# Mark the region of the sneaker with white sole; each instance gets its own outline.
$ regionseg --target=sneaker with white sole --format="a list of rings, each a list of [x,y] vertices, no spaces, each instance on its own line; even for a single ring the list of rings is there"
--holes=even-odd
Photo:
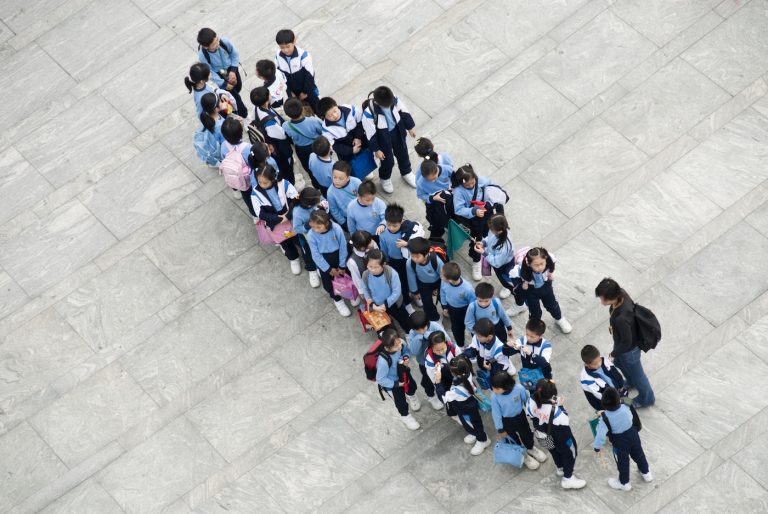
[[[476,436],[475,436],[471,434],[467,434],[464,438],[464,442],[467,444],[474,444],[476,441]]]
[[[315,288],[319,287],[321,283],[318,271],[310,271],[308,272],[310,287]]]
[[[477,261],[479,262],[473,262],[472,267],[472,279],[475,281],[481,281],[483,277],[482,276],[482,271],[481,262]]]
[[[627,491],[631,491],[631,485],[628,481],[626,484],[622,484],[618,479],[614,478],[609,478],[607,482],[610,487],[617,490]]]
[[[301,264],[299,259],[295,259],[290,261],[289,260],[292,274],[297,275],[301,274]]]
[[[563,477],[564,475],[564,473],[563,468],[556,468],[556,475],[559,477]]]
[[[558,320],[555,321],[557,325],[564,334],[568,334],[572,331],[572,327],[568,320],[564,317],[562,317]]]
[[[410,173],[401,176],[404,182],[414,189],[417,187],[415,176],[413,172],[408,172]]]
[[[431,407],[435,410],[440,410],[442,409],[444,405],[443,404],[437,396],[431,396],[433,397],[428,397],[428,401]]]
[[[504,299],[509,298],[511,294],[510,290],[505,287],[502,286],[500,290],[498,295],[500,299]]]
[[[420,410],[421,406],[419,398],[414,394],[413,396],[406,395],[406,398],[411,409],[415,412]]]
[[[527,469],[534,470],[538,469],[540,467],[540,463],[535,459],[529,455],[525,455],[523,464]]]
[[[405,306],[405,309],[409,316],[415,312],[415,310],[412,304],[409,303],[409,304]]]
[[[359,296],[351,300],[350,299],[350,304],[352,307],[356,307],[360,305],[361,301]]]
[[[420,425],[417,420],[416,421],[410,414],[405,416],[401,416],[401,420],[408,429],[414,431],[419,429]]]
[[[511,308],[506,311],[506,313],[509,317],[513,317],[525,312],[528,310],[526,304],[520,305],[515,304]]]
[[[586,486],[586,481],[577,477],[573,475],[569,478],[562,477],[561,482],[561,487],[564,489],[580,489]]]
[[[491,443],[490,439],[487,439],[485,442],[476,441],[474,445],[470,451],[471,455],[475,456],[479,456]]]
[[[394,188],[391,179],[381,179],[380,182],[381,188],[385,193],[390,194],[394,192]]]
[[[548,457],[547,453],[544,452],[540,449],[534,446],[531,450],[527,450],[527,454],[529,455],[538,461],[542,463],[546,461]]]
[[[653,481],[653,477],[650,471],[650,469],[647,473],[643,474],[641,474],[642,477],[645,482],[649,482]]]
[[[340,300],[338,301],[334,301],[334,304],[336,308],[340,315],[347,317],[351,315],[351,311],[350,310],[344,301],[345,300]]]

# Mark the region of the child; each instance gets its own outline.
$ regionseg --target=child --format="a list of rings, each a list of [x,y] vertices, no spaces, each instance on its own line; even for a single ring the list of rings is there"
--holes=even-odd
[[[426,366],[426,353],[429,347],[430,336],[435,333],[442,333],[443,337],[442,341],[446,341],[447,335],[444,328],[438,323],[428,320],[423,311],[419,311],[410,314],[410,324],[411,328],[408,334],[408,344],[411,355],[415,356],[422,376],[421,383],[430,404],[435,410],[439,410],[444,406],[439,398],[435,396],[434,377],[428,374]],[[434,373],[434,359],[432,364]]]
[[[253,170],[256,181],[252,189],[251,197],[254,210],[259,219],[264,222],[271,231],[276,225],[289,221],[292,215],[291,208],[298,197],[298,193],[291,183],[286,180],[278,181],[276,177],[277,173],[273,166],[267,165],[257,170]],[[289,238],[280,243],[283,252],[290,263],[292,273],[298,276],[301,272],[301,266],[299,260],[299,254],[293,238]]]
[[[442,367],[435,367],[435,381],[439,396],[443,398],[446,404],[458,414],[459,420],[468,435],[464,437],[464,442],[468,444],[475,443],[470,452],[474,456],[480,455],[491,443],[485,432],[477,401],[474,395],[475,389],[472,383],[471,363],[461,354],[450,361],[449,366],[453,379],[450,389],[446,391],[442,381]]]
[[[309,223],[311,213],[318,209],[327,210],[327,203],[322,196],[319,191],[311,187],[306,187],[299,193],[298,200],[298,204],[293,206],[293,215],[292,219],[296,240],[305,262],[305,268],[308,272],[310,285],[313,289],[320,286],[320,278],[315,264],[313,260],[307,239],[308,231],[310,230]]]
[[[553,317],[561,331],[566,334],[572,332],[572,326],[562,314],[560,307],[553,290],[552,277],[555,270],[555,258],[545,248],[535,247],[528,251],[522,263],[515,266],[510,276],[522,280],[523,295],[530,314],[530,318],[540,319],[542,315],[540,301]]]
[[[433,292],[438,290],[438,302],[441,282],[441,271],[444,264],[442,259],[435,252],[431,251],[429,241],[422,237],[413,237],[408,242],[407,248],[411,254],[406,263],[407,276],[409,290],[417,304],[421,301],[425,313],[431,321],[439,321],[440,317],[433,300]]]
[[[553,381],[546,379],[540,379],[527,404],[527,415],[532,418],[537,437],[541,438],[548,434],[552,437],[555,447],[549,451],[557,468],[556,475],[562,477],[561,484],[562,489],[580,489],[586,486],[586,481],[575,476],[573,472],[578,451],[576,442],[570,429],[568,415],[562,404],[562,398],[557,398],[557,389]]]
[[[518,444],[523,446],[528,450],[524,460],[524,465],[529,469],[534,470],[540,468],[540,463],[546,461],[547,455],[534,445],[533,435],[524,411],[530,398],[528,391],[520,385],[515,383],[514,378],[506,373],[498,373],[491,378],[492,392],[491,399],[492,415],[497,434],[497,440],[503,440],[508,437]]]
[[[290,29],[282,29],[276,33],[276,42],[280,49],[275,58],[276,67],[281,73],[286,84],[290,96],[300,101],[306,101],[315,113],[317,111],[317,104],[319,100],[319,92],[315,82],[315,72],[311,55],[305,50],[295,45],[295,34]]]
[[[588,401],[595,411],[599,411],[603,408],[601,402],[604,391],[608,388],[613,388],[619,392],[620,396],[626,397],[628,392],[625,388],[625,379],[619,368],[612,363],[610,359],[603,357],[595,346],[591,345],[585,345],[581,351],[581,357],[584,364],[580,378],[582,388]]]
[[[540,378],[552,379],[551,357],[552,349],[550,342],[543,338],[547,326],[542,320],[529,319],[525,327],[525,336],[521,336],[518,340],[508,343],[504,348],[504,353],[509,356],[519,353],[521,358],[522,368],[518,376],[522,386],[532,391]],[[525,370],[537,370],[537,372],[525,372]]]
[[[431,140],[425,137],[417,138],[414,150],[425,161],[432,161],[439,165],[441,169],[448,171],[449,175],[453,173],[454,169],[453,162],[450,156],[445,153],[439,153],[435,151],[434,146]],[[417,173],[417,180],[418,178],[418,171]]]
[[[402,292],[399,279],[396,271],[386,264],[384,256],[380,249],[369,250],[366,260],[366,269],[361,275],[364,296],[368,310],[388,313],[399,325],[406,334],[410,328],[408,316],[402,305]]]
[[[248,156],[248,164],[251,169],[254,170],[258,169],[268,164],[278,171],[278,178],[282,180],[275,159],[270,154],[268,144],[261,142],[257,142],[251,146],[250,152]],[[251,184],[255,184],[255,178],[252,170],[251,177]]]
[[[513,291],[514,287],[508,280],[510,272],[515,264],[515,248],[509,236],[509,226],[505,214],[495,214],[488,220],[489,234],[481,241],[476,243],[476,251],[484,255],[486,259],[493,269],[502,286],[498,296],[503,300],[509,297]],[[515,315],[525,311],[525,306],[516,306],[508,313]]]
[[[200,101],[201,111],[199,119],[204,129],[214,134],[216,139],[219,144],[223,143],[224,139],[221,133],[221,128],[225,119],[220,113],[221,104],[217,95],[213,93],[206,93],[201,96]]]
[[[198,60],[202,63],[206,63],[213,72],[212,79],[217,86],[228,91],[236,101],[236,113],[242,118],[247,117],[247,109],[239,94],[242,88],[242,83],[238,69],[240,62],[239,53],[230,40],[225,37],[219,36],[211,28],[203,28],[198,32],[197,41],[199,45],[198,52]]]
[[[251,144],[242,142],[243,126],[239,118],[230,117],[225,119],[221,127],[221,134],[225,141],[220,148],[222,164],[220,169],[223,171],[230,162],[234,168],[248,167],[249,157],[251,150]],[[233,190],[236,197],[242,197],[242,198],[255,222],[259,221],[258,220],[252,203],[251,194],[252,185],[250,179],[251,172],[248,170],[248,179],[243,181],[243,187],[238,190]],[[225,159],[229,156],[229,160],[225,164]],[[237,152],[241,155],[236,156]]]
[[[485,237],[488,232],[488,220],[496,213],[504,214],[503,201],[498,197],[506,194],[486,177],[478,176],[469,163],[457,169],[453,177],[453,181],[456,185],[453,190],[454,215],[461,217],[461,222],[470,228],[471,236],[475,243]],[[480,259],[480,254],[477,250],[475,244],[469,244],[469,255],[473,262],[472,273],[473,280],[478,281],[482,279]],[[489,186],[493,189],[485,191]]]
[[[478,366],[478,376],[480,380],[480,384],[483,389],[488,389],[490,385],[488,379],[497,373],[506,372],[510,374],[514,374],[515,370],[508,358],[503,352],[504,344],[495,336],[493,324],[489,319],[483,318],[478,321],[476,327],[476,332],[468,348],[464,350],[463,355],[470,359],[475,358]]]
[[[210,76],[210,67],[204,63],[195,63],[190,67],[189,76],[184,79],[185,85],[189,92],[193,97],[196,108],[196,115],[198,119],[202,111],[201,102],[202,96],[206,93],[213,93],[218,96],[222,94],[226,96],[231,105],[236,105],[236,102],[230,93],[208,83]]]
[[[381,162],[379,168],[379,176],[384,192],[390,193],[394,191],[391,179],[392,172],[396,158],[403,180],[411,187],[416,188],[415,177],[411,170],[411,166],[406,141],[406,132],[415,138],[415,122],[403,102],[396,97],[390,88],[379,85],[363,103],[363,113],[362,122],[368,142],[370,148]]]
[[[283,128],[284,120],[270,104],[270,91],[265,87],[256,87],[250,93],[251,102],[255,105],[254,120],[249,129],[255,125],[256,129],[261,133],[265,142],[273,147],[274,157],[280,171],[280,176],[293,184],[296,184],[296,178],[294,174],[293,147]]]
[[[282,75],[276,73],[276,69],[275,62],[265,59],[256,62],[256,76],[263,81],[263,86],[267,88],[270,94],[270,101],[269,106],[273,109],[278,109],[282,107],[287,89],[285,82]]]
[[[332,299],[337,310],[344,317],[350,316],[351,312],[342,298],[334,293],[332,284],[333,278],[346,273],[347,251],[346,241],[341,227],[332,221],[329,214],[322,210],[316,210],[311,213],[309,223],[311,230],[308,234],[308,240],[311,254],[314,261],[319,270],[322,286]]]
[[[450,188],[451,171],[446,167],[438,165],[434,160],[424,160],[419,167],[420,172],[417,176],[417,197],[425,203],[427,220],[429,223],[430,239],[441,239],[448,225],[448,221],[453,215],[453,198]]]
[[[376,197],[376,187],[373,181],[367,180],[360,184],[357,190],[357,199],[349,202],[346,211],[346,219],[349,232],[353,232],[357,230],[364,230],[374,235],[374,239],[378,240],[378,236],[384,229],[383,223],[386,204],[380,198]]]
[[[364,148],[364,131],[362,125],[362,112],[357,110],[354,106],[346,105],[339,106],[332,97],[323,97],[318,104],[318,117],[323,120],[323,134],[328,140],[339,159],[349,162]]]
[[[365,260],[371,250],[379,248],[369,232],[362,231],[355,231],[350,238],[351,251],[347,262],[347,269],[358,291],[363,291],[362,274],[366,269]],[[353,301],[353,306],[357,305]]]
[[[381,338],[383,349],[377,360],[376,380],[379,386],[393,397],[394,402],[404,424],[409,430],[418,430],[421,425],[409,414],[409,405],[415,411],[420,410],[420,403],[415,394],[417,386],[411,375],[408,365],[410,358],[408,349],[398,335],[396,330],[390,328],[383,331]]]
[[[308,164],[310,172],[310,178],[313,186],[321,191],[325,197],[332,182],[332,174],[333,164],[331,146],[328,140],[324,136],[319,136],[312,142],[312,153],[310,154]]]
[[[443,303],[444,309],[443,313],[449,317],[454,340],[459,347],[463,347],[465,340],[465,319],[467,308],[476,298],[472,285],[462,279],[459,265],[455,262],[449,262],[444,264],[441,271],[441,280],[442,280],[440,297]]]
[[[466,311],[464,324],[471,334],[475,332],[475,326],[478,320],[485,318],[490,319],[495,329],[496,334],[502,342],[506,343],[509,337],[513,337],[513,328],[510,320],[503,308],[500,301],[494,298],[494,289],[492,284],[486,282],[482,282],[475,287],[475,294],[476,298],[469,306]]]
[[[401,287],[404,292],[404,306],[409,313],[413,312],[408,291],[406,261],[410,254],[407,248],[407,243],[411,237],[424,237],[423,227],[417,222],[404,219],[404,208],[394,202],[384,208],[384,223],[387,228],[379,233],[379,245],[389,264],[397,271],[401,281]]]
[[[359,187],[362,183],[358,178],[350,176],[351,172],[351,165],[345,161],[338,161],[334,163],[332,171],[332,186],[328,191],[328,197],[330,212],[335,222],[339,224],[346,232],[354,232],[354,230],[348,230],[347,221],[347,208],[357,197]]]
[[[461,349],[454,346],[447,338],[446,334],[442,331],[431,332],[428,338],[428,347],[425,353],[425,369],[433,384],[437,384],[435,376],[435,372],[437,368],[442,368],[442,382],[446,390],[450,388],[453,378],[450,372],[449,363],[453,358],[461,353]],[[453,410],[448,405],[448,414],[461,424]],[[442,400],[441,395],[438,399]],[[414,323],[412,317],[412,324]]]
[[[639,419],[635,422],[636,413],[629,407],[621,402],[621,397],[616,389],[609,387],[603,392],[601,404],[604,409],[599,419],[594,446],[595,451],[598,455],[607,435],[613,447],[613,452],[619,473],[619,479],[609,478],[607,483],[611,488],[626,491],[631,491],[630,476],[630,457],[636,463],[644,481],[650,483],[653,479],[642,446],[638,431]]]
[[[322,125],[319,119],[315,117],[305,117],[303,113],[303,109],[301,101],[295,98],[290,98],[285,102],[284,111],[291,121],[287,121],[283,126],[284,131],[292,140],[298,157],[305,171],[310,173],[309,164],[309,157],[312,151],[312,143],[317,137],[322,135]]]

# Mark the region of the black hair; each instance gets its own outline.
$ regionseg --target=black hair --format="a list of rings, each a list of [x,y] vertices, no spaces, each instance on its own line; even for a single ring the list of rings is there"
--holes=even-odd
[[[483,337],[487,337],[495,334],[495,330],[494,323],[488,318],[480,318],[476,323],[474,329],[476,334]]]
[[[475,288],[475,294],[478,299],[489,299],[493,298],[494,294],[494,286],[487,282],[480,282]]]
[[[586,364],[590,363],[600,356],[600,352],[598,348],[592,345],[586,344],[581,350],[581,357],[582,361]]]
[[[293,31],[289,29],[282,29],[277,32],[275,40],[278,45],[284,45],[295,42],[295,35]]]
[[[273,81],[276,77],[276,67],[274,61],[266,59],[262,59],[256,62],[256,71],[257,75],[268,81]]]
[[[328,155],[331,151],[331,147],[330,143],[327,138],[321,135],[316,138],[313,142],[311,146],[312,152],[314,152],[317,156],[322,157]]]
[[[335,171],[340,171],[344,173],[348,178],[351,174],[352,170],[351,166],[348,162],[344,161],[336,161],[333,165],[332,169]]]
[[[207,47],[213,42],[216,37],[216,32],[211,29],[206,27],[199,30],[197,37],[197,43],[203,47]]]
[[[210,67],[205,63],[195,63],[190,68],[188,77],[184,77],[184,83],[190,94],[192,93],[195,86],[198,82],[203,81],[207,82],[210,76]]]
[[[545,271],[554,272],[555,268],[555,264],[547,250],[542,247],[532,247],[526,254],[520,268],[520,276],[526,281],[531,281],[533,278],[533,271],[531,267],[531,262],[533,258],[541,257],[545,259],[546,261]]]
[[[409,319],[411,326],[415,329],[426,328],[430,325],[430,321],[424,311],[415,311],[410,315]]]
[[[420,137],[422,138],[418,138],[414,147],[415,152],[421,157],[426,160],[430,160],[436,162],[438,158],[438,154],[434,150],[434,146],[431,140],[425,137]]]
[[[267,144],[263,142],[258,142],[252,145],[251,150],[248,156],[248,164],[252,169],[256,169],[261,167],[265,165],[269,156],[269,148]]]
[[[199,118],[204,128],[213,133],[215,126],[215,121],[212,116],[218,103],[218,98],[216,94],[210,92],[202,95],[201,100],[200,98],[201,112]]]
[[[320,209],[313,211],[310,215],[309,222],[313,223],[322,224],[326,229],[330,229],[332,222],[330,216],[327,211]]]
[[[254,178],[263,177],[272,182],[272,186],[275,186],[277,177],[277,172],[274,167],[268,164],[254,171]]]
[[[396,203],[390,203],[385,209],[384,218],[386,223],[392,224],[399,223],[403,222],[405,212],[403,207]]]
[[[525,327],[526,330],[530,331],[539,336],[543,336],[546,330],[546,325],[544,321],[540,319],[536,319],[532,318],[527,321]]]
[[[427,255],[429,253],[430,245],[429,241],[423,237],[414,237],[408,240],[407,247],[411,254]]]
[[[620,396],[618,392],[615,388],[611,387],[606,387],[602,393],[601,401],[601,405],[604,410],[612,411],[617,410],[620,406],[622,402]]]
[[[271,96],[268,88],[264,86],[260,86],[255,88],[251,90],[250,95],[250,99],[253,104],[258,107],[262,106],[269,101]]]
[[[374,89],[372,93],[374,102],[380,106],[385,108],[389,108],[394,104],[395,98],[393,91],[388,87],[383,85]]]
[[[396,330],[392,328],[387,328],[382,332],[381,336],[381,340],[384,348],[392,348],[395,344],[398,338],[398,334]]]
[[[493,388],[502,389],[505,393],[509,393],[513,389],[515,385],[515,381],[512,376],[505,372],[500,372],[494,374],[491,378],[491,385]]]
[[[458,355],[449,361],[449,368],[451,373],[454,378],[454,381],[460,383],[470,394],[474,394],[475,390],[469,379],[472,371],[472,365],[465,355]]]
[[[242,141],[243,129],[242,122],[237,118],[233,116],[226,118],[222,124],[221,131],[223,137],[230,145],[237,145]]]
[[[428,340],[428,346],[431,348],[438,344],[443,343],[448,343],[446,336],[444,332],[438,330],[438,331],[433,332],[429,335]],[[417,312],[423,312],[422,310]],[[411,316],[411,321],[413,319]]]
[[[376,187],[375,183],[371,180],[365,180],[359,185],[357,193],[358,197],[361,197],[371,195],[375,195],[377,191],[376,192]]]
[[[382,251],[378,249],[373,249],[368,252],[364,261],[366,267],[371,260],[379,262],[383,267],[386,263],[386,259]]]
[[[542,377],[537,383],[531,397],[539,408],[545,403],[551,403],[552,398],[557,395],[557,389],[554,381]]]
[[[499,232],[496,243],[493,245],[493,249],[500,250],[507,244],[508,238],[509,224],[504,214],[495,214],[488,220],[489,229],[495,233]]]
[[[607,278],[602,279],[595,289],[595,296],[603,298],[607,300],[616,300],[622,296],[622,292],[621,288],[617,282],[611,278],[605,277]]]
[[[325,119],[325,116],[329,110],[338,105],[334,99],[330,97],[324,97],[319,100],[317,107],[317,114],[321,119]]]
[[[301,118],[303,111],[303,105],[301,101],[297,98],[289,98],[284,105],[284,111],[287,116],[292,119],[296,119]]]
[[[451,280],[458,280],[461,276],[461,270],[459,266],[456,262],[451,261],[444,264],[442,268],[442,273],[446,279]]]
[[[322,197],[320,191],[310,186],[306,186],[299,194],[299,205],[303,208],[308,209],[313,207],[321,201]]]
[[[420,165],[421,174],[425,177],[430,177],[438,174],[440,170],[439,166],[436,161],[432,160],[424,160]]]
[[[472,165],[470,164],[465,164],[457,169],[452,175],[452,179],[454,187],[460,186],[464,186],[467,182],[473,179],[477,180],[477,175]]]
[[[358,230],[351,234],[350,239],[350,243],[352,244],[353,248],[362,251],[366,250],[370,244],[372,240],[372,236],[369,232],[362,230]]]

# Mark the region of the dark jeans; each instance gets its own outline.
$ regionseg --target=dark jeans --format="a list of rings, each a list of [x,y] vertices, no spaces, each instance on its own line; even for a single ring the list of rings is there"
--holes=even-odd
[[[541,319],[542,315],[541,303],[548,312],[552,315],[555,320],[561,319],[562,315],[560,307],[553,290],[552,281],[547,280],[542,287],[536,288],[529,284],[527,289],[523,289],[523,295],[527,306],[529,310],[529,319]]]
[[[279,173],[279,178],[288,180],[290,183],[295,185],[294,163],[293,156],[293,148],[287,140],[276,140],[272,142],[274,150],[272,155],[278,167]]]
[[[429,320],[434,321],[438,321],[440,317],[434,302],[432,294],[435,290],[439,291],[441,283],[440,279],[433,283],[423,283],[416,277],[418,292],[420,294],[423,307],[423,309]],[[438,301],[439,299],[439,293],[438,295]]]
[[[502,417],[503,430],[505,431],[512,440],[524,446],[529,450],[533,448],[534,443],[533,434],[531,430],[526,416],[524,410],[516,416],[512,417]]]
[[[311,250],[307,241],[303,234],[299,234],[294,238],[298,247],[302,257],[305,263],[305,269],[310,272],[318,270],[312,257]]]
[[[448,221],[453,215],[453,198],[451,193],[447,192],[443,192],[440,196],[446,200],[446,204],[432,200],[431,203],[426,203],[426,218],[429,223],[430,239],[441,239],[444,235],[448,225]]]
[[[628,389],[632,386],[636,387],[639,394],[634,401],[641,406],[649,406],[655,404],[655,396],[648,378],[644,371],[641,360],[641,352],[640,348],[636,347],[629,351],[621,355],[614,356],[614,362],[622,372],[626,378],[625,388]]]
[[[498,268],[494,267],[493,270],[502,286],[509,290],[510,292],[514,292],[514,288],[513,284],[509,280],[509,273],[515,264],[514,259],[508,263]]]
[[[382,180],[390,179],[396,158],[401,175],[405,175],[411,172],[411,166],[405,137],[401,135],[400,130],[396,127],[389,132],[389,138],[391,142],[391,147],[387,145],[380,148],[385,157],[381,162],[379,168],[379,178]]]
[[[618,434],[613,434],[611,440],[613,447],[613,452],[619,473],[619,481],[623,484],[629,483],[630,479],[629,473],[630,463],[630,458],[636,463],[641,473],[645,474],[649,472],[649,465],[645,456],[637,430],[632,427],[625,432]]]
[[[477,401],[473,398],[463,401],[455,401],[450,404],[457,413],[460,421],[467,433],[475,436],[479,442],[483,442],[488,439],[484,429],[483,422],[478,408]]]
[[[397,273],[398,275],[403,295],[403,306],[408,306],[411,302],[410,294],[408,293],[409,289],[407,278],[407,269],[406,267],[407,259],[390,259],[388,263]]]
[[[435,389],[434,385],[428,375],[426,369],[425,365],[419,363],[419,368],[421,375],[421,385],[424,389],[425,393],[427,397],[431,398],[435,396]]]
[[[298,259],[300,255],[298,250],[296,244],[295,238],[289,238],[280,243],[280,246],[284,254],[288,260],[292,261]]]
[[[312,152],[311,145],[303,146],[295,145],[294,147],[299,160],[304,170],[312,177],[312,174],[309,168],[309,158]]]
[[[468,306],[458,307],[447,306],[449,317],[451,324],[451,328],[455,343],[460,347],[463,347],[465,343],[465,333],[466,329],[465,324],[465,317]]]
[[[507,332],[503,322],[500,321],[494,325],[494,330],[495,334],[503,343],[507,343],[508,337]]]
[[[407,394],[404,387],[397,386],[389,390],[393,398],[397,410],[401,416],[407,416],[409,412],[408,404],[405,396],[411,396],[415,395],[417,389],[417,385],[410,372],[408,369],[407,374],[409,382],[409,391]]]
[[[330,270],[333,268],[346,268],[339,265],[339,251],[334,252],[326,253],[322,254],[325,259],[328,263],[329,267],[327,271],[319,270],[322,285],[324,289],[334,301],[341,301],[341,296],[334,294],[332,284],[333,278],[330,274]]]
[[[557,468],[562,468],[564,474],[564,478],[572,478],[576,458],[578,451],[576,442],[572,435],[570,427],[558,427],[560,434],[557,434],[553,426],[552,434],[555,442],[555,448],[549,451]],[[563,428],[567,429],[567,436],[565,431]]]
[[[236,77],[237,79],[236,83],[232,89],[227,91],[232,95],[236,101],[236,106],[234,106],[235,112],[238,115],[243,118],[246,118],[248,114],[247,109],[240,95],[240,92],[242,89],[243,84],[239,72],[239,70],[235,70]],[[227,83],[225,78],[225,82],[221,89],[226,89]]]
[[[248,209],[250,214],[255,217],[257,215],[256,214],[253,208],[251,196],[251,190],[249,189],[244,191],[240,191],[244,202]]]

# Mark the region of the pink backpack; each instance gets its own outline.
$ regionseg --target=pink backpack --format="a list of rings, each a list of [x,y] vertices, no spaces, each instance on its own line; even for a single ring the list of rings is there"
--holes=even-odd
[[[246,191],[250,189],[249,178],[250,180],[250,168],[243,158],[241,148],[242,150],[242,143],[231,148],[219,165],[220,172],[224,177],[225,183],[228,187],[242,191]]]
[[[524,260],[528,252],[530,251],[531,247],[529,246],[523,246],[515,251],[514,257],[516,265],[520,265]]]

